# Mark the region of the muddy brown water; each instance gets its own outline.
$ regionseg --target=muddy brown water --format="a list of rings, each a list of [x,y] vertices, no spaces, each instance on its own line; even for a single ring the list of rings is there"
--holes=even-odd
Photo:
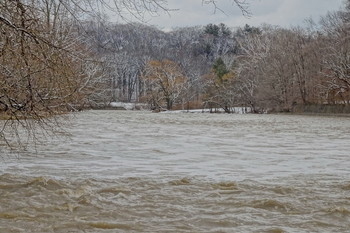
[[[51,138],[38,145],[35,152],[15,157],[3,157],[0,166],[0,232],[299,232],[350,232],[350,118],[342,117],[295,116],[283,115],[193,114],[157,114],[146,112],[112,111],[87,111],[72,116],[70,126],[66,128],[69,138]]]

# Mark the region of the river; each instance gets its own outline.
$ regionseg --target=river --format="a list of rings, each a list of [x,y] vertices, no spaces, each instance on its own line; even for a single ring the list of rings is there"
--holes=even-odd
[[[173,114],[130,111],[87,111],[72,115],[62,137],[48,138],[37,145],[36,151],[29,150],[25,155],[2,157],[0,167],[0,232],[186,232],[347,232],[350,228],[350,118],[323,116],[212,114],[186,113]]]

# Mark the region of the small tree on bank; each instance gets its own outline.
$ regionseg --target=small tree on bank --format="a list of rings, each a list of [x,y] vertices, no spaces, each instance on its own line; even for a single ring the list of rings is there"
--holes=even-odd
[[[204,105],[213,108],[221,108],[227,113],[232,113],[234,108],[233,108],[237,102],[237,93],[235,83],[236,83],[235,74],[234,72],[229,70],[224,62],[220,57],[215,62],[212,69],[211,73],[210,73],[204,77],[208,85],[206,91],[204,95]]]
[[[145,84],[146,94],[145,99],[150,103],[153,108],[162,108],[164,104],[167,110],[170,110],[176,102],[180,100],[186,89],[187,77],[185,77],[181,69],[175,62],[168,60],[156,61],[158,60],[154,60],[149,62],[146,66],[144,74],[142,78]]]

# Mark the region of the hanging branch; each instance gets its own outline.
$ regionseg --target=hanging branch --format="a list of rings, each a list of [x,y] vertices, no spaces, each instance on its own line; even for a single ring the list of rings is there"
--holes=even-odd
[[[234,5],[238,6],[244,16],[249,17],[253,14],[251,12],[249,9],[249,5],[247,1],[248,0],[231,0],[233,5]],[[215,0],[202,0],[202,4],[210,4],[214,6],[214,13],[217,11],[219,11],[223,13],[225,13],[225,10],[221,9],[218,5],[217,2],[219,1]]]

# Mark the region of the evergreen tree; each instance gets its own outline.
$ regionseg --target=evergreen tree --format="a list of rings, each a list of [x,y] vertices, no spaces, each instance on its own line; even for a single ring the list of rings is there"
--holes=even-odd
[[[219,36],[220,29],[219,26],[218,26],[214,24],[209,24],[205,27],[204,31],[207,35],[208,34],[212,35],[216,37]]]
[[[214,64],[213,67],[214,72],[220,80],[224,77],[223,76],[229,73],[229,71],[226,66],[224,62],[221,57],[217,59]]]

